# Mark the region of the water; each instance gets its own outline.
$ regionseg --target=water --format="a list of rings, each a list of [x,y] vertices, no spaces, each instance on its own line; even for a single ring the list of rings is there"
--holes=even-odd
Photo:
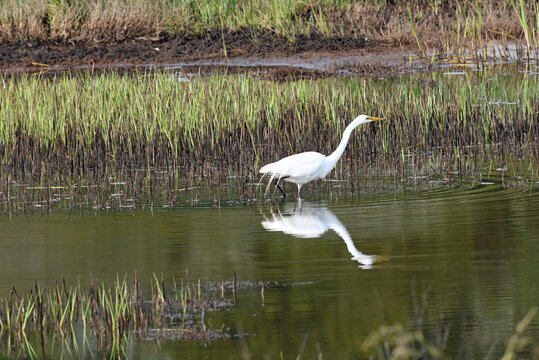
[[[404,194],[384,193],[359,199],[331,198],[306,189],[306,198],[300,206],[293,198],[267,205],[217,207],[208,202],[195,207],[160,208],[108,213],[69,214],[57,212],[44,216],[0,218],[0,295],[6,296],[14,284],[20,293],[31,288],[36,280],[45,287],[64,275],[68,284],[88,285],[90,276],[111,285],[118,275],[132,277],[134,270],[140,271],[142,283],[148,285],[153,274],[163,273],[169,285],[173,277],[183,277],[187,268],[191,278],[202,282],[230,280],[235,270],[239,281],[265,282],[264,298],[258,285],[239,290],[237,308],[206,316],[206,326],[228,329],[231,338],[207,343],[153,342],[131,342],[127,350],[129,358],[237,359],[244,358],[292,359],[300,355],[305,359],[362,359],[375,354],[375,349],[365,350],[362,345],[370,334],[384,325],[402,324],[406,330],[420,330],[431,345],[442,347],[452,358],[499,358],[516,324],[530,308],[539,305],[538,267],[536,257],[539,252],[539,184],[534,180],[527,186],[507,186],[511,179],[494,176],[482,179],[480,184],[452,188],[440,186],[427,192]],[[539,328],[537,318],[527,330],[533,343],[538,344]]]

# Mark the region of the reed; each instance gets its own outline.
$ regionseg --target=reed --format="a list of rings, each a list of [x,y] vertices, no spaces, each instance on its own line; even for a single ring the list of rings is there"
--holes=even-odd
[[[539,45],[539,6],[536,2],[533,7],[528,6],[524,0],[519,0],[518,5],[512,0],[511,2],[519,21],[522,28],[523,35],[526,42],[526,54],[529,63],[530,61],[530,57],[533,53],[537,54],[537,52]],[[535,18],[535,23],[538,25],[535,29],[528,24],[533,24],[533,16],[528,14],[528,12],[534,14]]]
[[[148,199],[144,206],[150,208],[157,196],[161,204],[178,204],[180,197],[197,200],[201,189],[206,189],[218,199],[226,192],[220,185],[229,182],[232,174],[236,180],[233,194],[249,199],[255,196],[249,184],[256,181],[258,167],[292,153],[313,150],[328,154],[336,147],[345,126],[360,113],[384,116],[388,121],[359,128],[350,139],[343,163],[332,176],[338,179],[349,178],[353,185],[374,175],[390,174],[407,179],[410,160],[419,173],[434,160],[438,173],[446,172],[462,161],[462,177],[474,167],[466,163],[471,157],[477,165],[499,156],[522,158],[534,169],[539,152],[537,140],[538,120],[537,77],[521,75],[520,68],[504,68],[499,71],[478,72],[470,70],[461,75],[445,75],[441,72],[413,74],[377,79],[347,78],[280,82],[264,81],[245,75],[226,76],[218,75],[179,82],[174,74],[163,72],[137,73],[123,76],[115,73],[61,75],[52,79],[29,76],[0,78],[0,164],[3,170],[0,177],[0,210],[7,214],[48,211],[56,207],[74,210],[88,208],[98,211],[111,209],[132,209],[137,202],[132,199]]]
[[[45,164],[65,163],[67,168],[78,169],[93,164],[130,162],[130,167],[144,165],[166,167],[177,159],[212,159],[232,163],[243,153],[255,153],[265,161],[290,153],[315,149],[322,152],[329,152],[335,147],[346,124],[360,113],[380,115],[390,119],[379,127],[365,126],[352,140],[353,153],[365,160],[375,153],[393,158],[400,157],[402,149],[426,150],[460,148],[474,145],[480,151],[492,144],[504,142],[516,152],[537,145],[529,140],[536,138],[538,105],[536,94],[538,85],[536,77],[508,76],[497,72],[487,74],[468,72],[461,77],[436,73],[408,75],[380,80],[346,79],[304,80],[285,83],[262,81],[246,76],[213,76],[180,83],[169,73],[136,74],[131,77],[110,73],[96,75],[61,75],[53,80],[45,80],[38,77],[0,78],[3,94],[0,100],[0,152],[2,164],[9,168],[39,169]]]
[[[425,59],[426,55],[423,49],[419,40],[418,34],[416,28],[414,20],[414,17],[411,9],[409,4],[407,7],[409,19],[410,19],[410,23],[413,34],[417,44],[417,46],[421,54]]]

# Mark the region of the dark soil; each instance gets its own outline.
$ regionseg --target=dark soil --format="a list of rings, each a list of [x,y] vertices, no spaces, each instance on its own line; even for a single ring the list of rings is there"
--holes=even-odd
[[[326,37],[320,34],[313,34],[309,36],[297,36],[293,43],[288,39],[269,33],[253,34],[247,30],[230,32],[211,31],[203,34],[186,34],[154,41],[146,39],[139,39],[120,43],[88,45],[84,44],[50,43],[13,43],[0,45],[0,71],[4,72],[15,69],[31,71],[44,66],[82,66],[103,65],[172,64],[180,62],[213,59],[282,57],[311,54],[321,52],[326,53],[345,54],[364,48],[366,44],[364,40],[350,37]]]

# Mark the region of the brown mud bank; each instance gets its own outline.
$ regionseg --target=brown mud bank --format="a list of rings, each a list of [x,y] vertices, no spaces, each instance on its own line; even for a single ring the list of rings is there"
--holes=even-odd
[[[355,75],[389,73],[436,63],[445,56],[457,57],[459,63],[488,61],[505,55],[504,51],[489,55],[488,44],[514,42],[537,58],[537,36],[534,24],[539,23],[536,4],[523,2],[520,8],[505,1],[478,2],[474,4],[455,2],[421,2],[351,3],[338,6],[307,1],[280,5],[273,9],[265,2],[250,2],[242,8],[231,7],[226,11],[210,2],[202,2],[198,5],[206,10],[205,16],[188,6],[149,2],[104,2],[100,5],[76,1],[51,5],[38,0],[23,6],[19,3],[7,2],[0,7],[0,72],[9,74],[25,72],[47,71],[116,69],[121,71],[141,67],[189,67],[189,71],[205,73],[219,71],[223,67],[234,72],[262,70],[264,76],[272,76],[279,79],[343,75]]]
[[[320,34],[297,37],[294,44],[287,39],[270,36],[259,36],[256,42],[243,32],[229,32],[225,34],[215,31],[206,34],[177,36],[160,40],[141,39],[114,44],[93,46],[39,42],[32,43],[0,44],[0,73],[9,76],[27,73],[49,75],[67,71],[109,71],[128,72],[136,70],[165,70],[178,71],[184,74],[245,73],[262,78],[277,80],[311,79],[340,76],[387,75],[444,67],[470,67],[486,68],[496,64],[503,64],[516,61],[537,63],[537,53],[526,54],[525,44],[517,42],[487,42],[482,49],[467,49],[465,54],[444,54],[433,49],[424,57],[415,46],[400,46],[363,39],[344,37],[326,37]]]
[[[293,45],[289,40],[268,35],[258,38],[256,43],[244,32],[229,32],[223,36],[219,31],[201,35],[187,35],[156,41],[142,39],[115,44],[89,46],[68,44],[34,43],[0,44],[0,73],[10,76],[27,73],[49,75],[67,71],[108,71],[129,72],[135,70],[167,70],[178,71],[184,74],[245,73],[266,79],[281,80],[356,75],[387,75],[425,68],[426,62],[415,56],[413,47],[393,46],[364,39],[358,39],[347,37],[325,37],[319,34],[298,37]]]
[[[252,39],[252,35],[242,31],[227,32],[211,31],[205,34],[191,35],[183,35],[157,40],[140,39],[113,44],[91,45],[93,46],[43,42],[29,43],[12,43],[0,45],[0,72],[13,73],[44,71],[111,69],[123,70],[141,67],[181,67],[196,68],[203,73],[226,67],[234,70],[263,68],[277,74],[293,74],[314,76],[318,73],[332,72],[352,62],[359,63],[352,58],[359,56],[366,57],[360,63],[368,68],[371,63],[380,67],[383,61],[371,61],[372,54],[387,54],[390,61],[388,65],[394,66],[402,64],[400,52],[380,44],[375,44],[366,40],[342,36],[326,37],[320,34],[302,35],[297,36],[293,44],[288,39],[266,34],[258,34],[256,41]],[[384,56],[378,55],[377,60],[382,60]]]

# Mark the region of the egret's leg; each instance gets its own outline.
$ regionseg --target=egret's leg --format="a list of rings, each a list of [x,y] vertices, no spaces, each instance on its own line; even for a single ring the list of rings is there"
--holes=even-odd
[[[295,203],[294,208],[294,213],[297,209],[301,215],[302,210],[302,206],[303,200],[302,198],[298,198],[297,201],[297,207]]]
[[[277,180],[275,182],[276,187],[279,188],[279,189],[283,195],[283,197],[286,197],[286,195],[282,189],[279,185],[280,180],[282,179],[283,175],[281,174]],[[274,195],[275,193],[275,189],[273,193]],[[272,178],[273,180],[273,177]]]
[[[275,184],[282,194],[284,198],[285,197],[287,196],[283,189],[280,186],[277,180],[276,179]]]
[[[301,199],[300,193],[302,184],[297,184],[298,186],[298,199]]]

